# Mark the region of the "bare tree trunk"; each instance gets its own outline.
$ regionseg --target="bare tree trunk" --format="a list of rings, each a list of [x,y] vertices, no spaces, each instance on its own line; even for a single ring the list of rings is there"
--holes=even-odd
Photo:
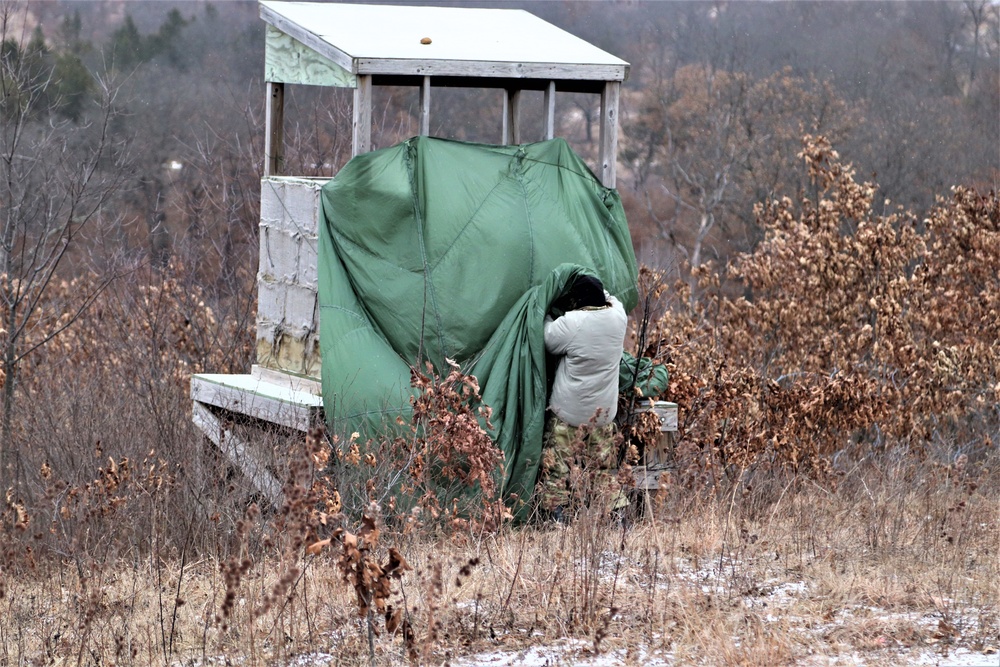
[[[970,66],[970,82],[974,82],[976,78],[980,44],[980,29],[986,18],[986,12],[988,5],[988,0],[966,0],[965,4],[970,14],[973,24],[973,49],[972,60]]]
[[[13,441],[13,414],[15,396],[16,374],[16,341],[8,338],[4,351],[3,364],[4,377],[3,394],[2,432],[0,444],[0,482],[3,488],[10,486],[20,475],[19,455]],[[10,316],[6,324],[10,326]]]
[[[700,218],[698,233],[692,247],[691,258],[690,260],[692,268],[697,268],[701,262],[702,249],[703,243],[712,226],[712,215],[706,212],[702,212]]]

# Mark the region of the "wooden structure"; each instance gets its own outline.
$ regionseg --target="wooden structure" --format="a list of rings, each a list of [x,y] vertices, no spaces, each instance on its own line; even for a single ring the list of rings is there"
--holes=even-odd
[[[503,90],[502,105],[497,111],[500,144],[515,144],[554,137],[557,92],[589,93],[600,96],[599,163],[595,171],[605,186],[615,187],[620,87],[628,72],[628,63],[522,10],[310,3],[260,0],[260,17],[267,23],[265,50],[266,111],[265,161],[261,195],[261,245],[258,277],[257,360],[249,375],[193,375],[191,385],[195,422],[249,477],[263,494],[277,501],[281,485],[245,442],[238,438],[226,422],[246,417],[301,431],[322,420],[316,267],[320,180],[284,174],[283,150],[285,86],[298,84],[353,88],[352,155],[372,150],[372,86],[412,86],[419,89],[420,134],[429,134],[432,90],[444,86]],[[521,92],[543,91],[544,137],[526,137],[521,129]]]
[[[501,144],[522,144],[520,98],[523,90],[544,90],[545,136],[535,140],[554,137],[556,92],[597,93],[601,98],[599,176],[606,187],[615,187],[620,87],[628,72],[628,63],[522,10],[308,3],[261,0],[260,13],[267,26],[265,76],[268,92],[265,174],[282,174],[283,101],[285,84],[310,84],[353,88],[353,155],[371,151],[372,88],[379,85],[412,86],[420,88],[420,134],[429,134],[432,89],[441,86],[506,90],[500,116]]]
[[[644,491],[654,490],[658,488],[662,474],[672,469],[673,465],[673,455],[674,439],[678,430],[678,405],[672,402],[662,401],[653,401],[646,409],[655,413],[660,425],[660,436],[658,442],[644,453],[643,461],[633,469],[637,489]]]

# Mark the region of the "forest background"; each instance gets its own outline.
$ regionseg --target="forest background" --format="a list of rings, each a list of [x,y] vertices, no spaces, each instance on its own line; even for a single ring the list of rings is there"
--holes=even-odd
[[[1000,434],[1000,230],[996,194],[1000,176],[1000,6],[982,0],[957,2],[486,2],[461,5],[522,7],[632,63],[622,96],[618,182],[643,273],[645,334],[629,343],[672,369],[670,398],[682,406],[674,486],[717,499],[743,497],[758,515],[776,507],[787,484],[837,480],[846,495],[868,487],[858,470],[866,459],[928,485],[942,469],[966,508],[997,486],[996,440]],[[210,555],[221,561],[246,550],[247,508],[254,491],[237,478],[219,479],[224,466],[191,423],[187,379],[194,372],[246,372],[252,362],[260,182],[263,160],[263,23],[253,2],[101,2],[0,2],[0,358],[0,475],[5,493],[1,579],[48,558],[75,561],[80,585],[107,559]],[[332,176],[350,156],[350,91],[291,86],[286,96],[286,173]],[[430,133],[487,143],[500,140],[500,95],[435,89]],[[375,89],[373,143],[384,148],[417,133],[418,99],[414,89]],[[557,132],[591,162],[596,157],[598,98],[564,93],[557,101]],[[902,538],[891,513],[863,519],[868,548]],[[982,533],[965,534],[964,550],[997,536],[997,517],[984,499]],[[523,113],[526,137],[541,136],[541,97],[528,94]],[[164,657],[174,651],[172,628],[155,645]],[[913,519],[944,545],[956,536]],[[351,507],[359,517],[368,498],[360,491]],[[302,535],[318,538],[324,531],[312,525]],[[272,434],[275,449],[294,446]]]

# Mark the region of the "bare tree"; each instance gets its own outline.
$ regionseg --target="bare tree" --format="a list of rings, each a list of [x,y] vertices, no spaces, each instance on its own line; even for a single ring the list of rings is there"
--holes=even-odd
[[[991,3],[987,0],[965,0],[965,6],[968,11],[972,26],[973,48],[970,67],[970,82],[974,82],[976,78],[979,56],[981,40],[981,31],[983,27],[987,22],[989,18],[991,9],[995,12],[997,11],[995,6],[991,7]]]
[[[109,130],[115,114],[115,88],[103,81],[97,81],[97,108],[77,122],[59,113],[59,86],[39,32],[28,42],[13,29],[19,10],[16,5],[0,5],[0,192],[0,366],[3,384],[0,419],[0,478],[5,484],[20,476],[20,458],[13,431],[19,368],[25,357],[44,346],[76,321],[95,295],[81,295],[65,305],[61,315],[43,314],[38,306],[59,282],[58,269],[71,258],[81,228],[105,216],[102,209],[123,181],[125,148],[113,140]]]

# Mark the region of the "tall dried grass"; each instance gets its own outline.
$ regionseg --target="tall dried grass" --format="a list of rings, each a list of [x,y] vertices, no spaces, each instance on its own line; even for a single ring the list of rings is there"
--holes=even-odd
[[[638,514],[624,524],[586,507],[570,524],[510,525],[496,504],[469,505],[468,486],[490,492],[490,473],[499,460],[478,419],[475,382],[456,370],[418,375],[422,399],[413,424],[398,425],[394,437],[368,440],[345,433],[252,432],[285,481],[283,507],[270,509],[190,424],[186,379],[192,371],[245,371],[252,341],[247,320],[224,316],[216,297],[199,291],[185,266],[136,273],[107,287],[82,319],[27,363],[15,436],[29,474],[0,498],[0,658],[3,664],[467,664],[544,649],[555,662],[605,664],[819,665],[830,655],[859,655],[870,664],[900,664],[927,650],[945,654],[959,647],[994,655],[1000,641],[1000,513],[995,322],[1000,221],[996,197],[958,189],[926,223],[874,212],[870,194],[821,142],[805,151],[822,170],[816,201],[760,209],[773,234],[754,255],[740,259],[735,275],[753,288],[752,300],[733,295],[732,284],[706,276],[702,285],[684,283],[676,303],[661,314],[645,349],[672,367],[671,397],[682,405],[682,428],[671,468],[654,493],[631,491]],[[44,308],[57,309],[79,286],[67,282]],[[839,303],[861,287],[877,293]]]

